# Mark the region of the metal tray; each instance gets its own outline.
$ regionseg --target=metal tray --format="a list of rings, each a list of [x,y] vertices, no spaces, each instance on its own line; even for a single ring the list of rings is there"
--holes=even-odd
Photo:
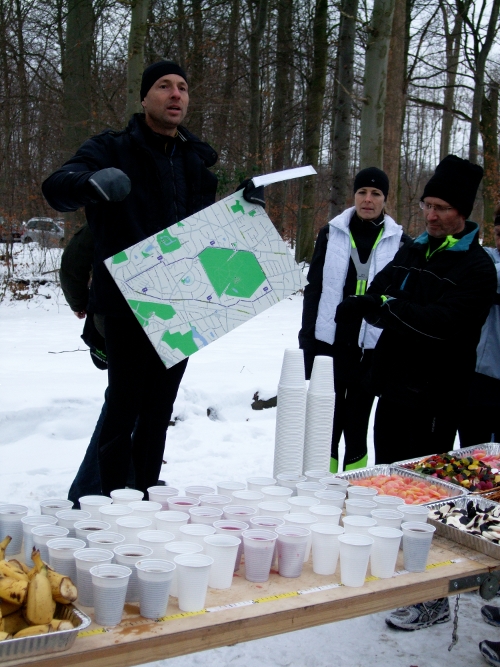
[[[468,490],[464,488],[454,484],[414,472],[395,465],[379,465],[368,468],[365,468],[336,474],[336,476],[347,480],[354,484],[356,480],[378,475],[387,475],[396,474],[405,477],[410,477],[420,481],[424,481],[430,485],[434,485],[442,489],[448,493],[448,498],[451,499],[469,495]],[[423,503],[423,505],[428,505],[431,503]]]
[[[429,518],[427,522],[436,527],[436,534],[444,537],[471,549],[485,554],[496,559],[500,560],[500,546],[491,542],[485,538],[469,534],[454,527],[446,525],[441,522]],[[500,504],[477,495],[470,494],[467,496],[452,500],[455,506],[462,509],[465,508],[468,502],[472,501],[475,507],[482,510],[489,506],[499,506]],[[429,510],[435,510],[448,503],[447,499],[428,504]]]
[[[45,634],[7,640],[0,642],[0,661],[4,661],[18,659],[25,657],[30,657],[47,653],[59,652],[69,649],[73,644],[78,633],[89,626],[91,622],[90,617],[71,605],[67,605],[57,604],[56,609],[55,616],[61,619],[70,621],[75,627],[71,630],[56,631]]]

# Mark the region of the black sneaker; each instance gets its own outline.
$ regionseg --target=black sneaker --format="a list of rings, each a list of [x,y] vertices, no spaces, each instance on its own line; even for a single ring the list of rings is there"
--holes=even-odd
[[[481,609],[481,613],[484,621],[493,626],[500,627],[500,608],[490,605],[484,605]]]
[[[488,663],[494,667],[500,667],[500,642],[494,642],[486,640],[479,643],[479,648],[482,655]]]
[[[448,622],[450,619],[450,610],[448,598],[442,598],[395,609],[385,620],[390,627],[396,629],[410,631],[422,629],[429,627],[433,625]]]

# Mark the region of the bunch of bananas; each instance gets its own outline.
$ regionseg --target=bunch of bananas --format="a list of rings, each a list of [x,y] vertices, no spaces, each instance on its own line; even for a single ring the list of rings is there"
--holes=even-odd
[[[5,550],[11,539],[8,535],[0,544],[0,641],[8,639],[48,633],[55,631],[72,629],[74,625],[69,621],[55,618],[56,603],[69,604],[77,599],[77,590],[70,578],[56,572],[43,562],[37,549],[33,548],[32,559],[35,564],[31,570],[24,564],[14,559],[5,561]]]

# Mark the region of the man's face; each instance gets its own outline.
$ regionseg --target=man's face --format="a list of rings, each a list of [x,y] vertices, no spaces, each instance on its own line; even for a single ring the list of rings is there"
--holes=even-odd
[[[429,235],[435,238],[446,238],[446,236],[456,234],[462,231],[465,226],[465,217],[456,209],[450,206],[448,202],[436,197],[425,197],[424,202],[424,209],[423,211],[426,223],[426,229]]]
[[[362,187],[357,190],[355,194],[354,200],[357,216],[366,221],[376,220],[381,214],[385,203],[385,199],[382,191],[377,188],[371,187]]]
[[[500,251],[500,225],[496,225],[494,228],[494,238],[496,247],[499,253]]]
[[[142,103],[146,117],[146,122],[151,129],[160,134],[175,136],[178,127],[186,116],[189,102],[188,85],[182,77],[176,74],[168,74],[158,79],[149,90]]]

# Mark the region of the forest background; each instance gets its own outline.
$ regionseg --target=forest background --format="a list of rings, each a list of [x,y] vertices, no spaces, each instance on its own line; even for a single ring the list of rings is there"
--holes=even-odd
[[[318,228],[352,202],[351,180],[359,168],[376,165],[388,173],[391,185],[387,209],[412,237],[424,230],[418,203],[424,184],[441,158],[451,152],[485,166],[485,178],[472,216],[481,226],[485,244],[491,244],[493,210],[500,197],[498,111],[500,75],[499,0],[189,0],[0,0],[0,214],[5,228],[13,228],[33,216],[55,216],[41,195],[41,182],[89,137],[107,128],[123,129],[132,113],[141,110],[139,99],[140,76],[145,66],[163,58],[177,60],[188,72],[191,103],[185,125],[218,151],[219,196],[226,196],[245,177],[305,164],[315,165],[319,175],[266,188],[267,210],[276,227],[294,249],[297,261],[310,261]],[[65,241],[83,222],[82,213],[65,214]]]

